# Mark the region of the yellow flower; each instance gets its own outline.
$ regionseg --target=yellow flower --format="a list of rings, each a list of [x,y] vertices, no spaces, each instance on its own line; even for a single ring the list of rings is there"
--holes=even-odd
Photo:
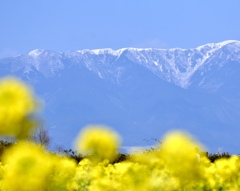
[[[49,182],[49,175],[52,171],[52,161],[49,155],[38,145],[30,143],[23,142],[19,142],[8,150],[3,157],[3,164],[6,165],[6,168],[2,183],[4,190],[19,190],[24,191],[39,190],[45,190],[48,186]]]
[[[174,176],[179,177],[182,182],[183,183],[188,182],[188,183],[192,182],[193,183],[200,180],[200,179],[202,175],[201,166],[198,160],[198,157],[196,152],[196,148],[201,148],[201,146],[194,141],[188,136],[182,133],[178,132],[173,132],[171,133],[166,135],[163,141],[160,150],[161,148],[161,156],[166,166]]]
[[[113,160],[115,157],[117,153],[120,143],[120,139],[118,135],[116,133],[109,129],[105,127],[101,126],[89,126],[81,131],[77,139],[76,145],[78,150],[90,156],[93,160],[98,161],[103,161],[104,159]]]
[[[73,190],[87,190],[87,188],[91,181],[91,176],[90,174],[92,170],[92,164],[90,160],[86,158],[84,158],[84,159],[80,161],[76,169],[75,177],[72,179],[74,180],[71,186]]]
[[[8,77],[0,81],[0,134],[6,136],[13,136],[19,138],[26,137],[29,133],[30,129],[34,126],[34,122],[30,119],[30,115],[32,115],[36,110],[37,102],[32,93],[30,89],[22,82],[14,78]]]
[[[239,176],[240,164],[239,156],[234,156],[234,155],[229,158],[223,158],[219,159],[214,162],[216,171],[215,172],[215,177],[217,174],[218,179],[217,179],[220,183],[217,184],[223,183],[221,185],[229,189],[232,186],[236,186],[236,184],[239,180]]]
[[[58,155],[54,156],[51,156],[51,160],[53,164],[52,167],[52,172],[53,172],[49,178],[48,189],[48,190],[55,191],[68,190],[72,190],[74,189],[73,184],[74,186],[74,182],[73,182],[76,171],[76,166],[77,168],[76,162],[66,157],[56,156]]]
[[[71,190],[73,183],[73,179],[75,175],[76,171],[76,162],[66,157],[51,154],[45,151],[44,148],[39,145],[33,143],[25,142],[19,142],[8,150],[7,150],[3,157],[3,163],[6,167],[3,174],[1,178],[3,179],[0,185],[0,190],[4,189],[5,190],[11,190],[30,191],[34,190],[38,191],[47,190],[55,191],[64,190]]]

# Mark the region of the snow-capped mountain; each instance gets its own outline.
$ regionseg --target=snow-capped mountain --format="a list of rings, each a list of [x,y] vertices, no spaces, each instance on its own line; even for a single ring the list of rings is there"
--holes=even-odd
[[[219,146],[226,150],[237,152],[240,145],[238,139],[240,123],[240,41],[231,40],[218,43],[211,43],[191,49],[176,48],[172,49],[153,49],[125,48],[117,50],[108,49],[82,50],[59,53],[51,51],[37,49],[25,54],[0,60],[0,76],[15,75],[33,85],[38,95],[45,101],[44,118],[52,136],[56,142],[68,146],[69,140],[73,140],[80,128],[87,124],[96,123],[105,124],[114,128],[123,136],[123,145],[145,145],[150,144],[142,140],[158,139],[167,131],[173,129],[182,129],[188,131],[196,136],[210,149],[216,151]]]

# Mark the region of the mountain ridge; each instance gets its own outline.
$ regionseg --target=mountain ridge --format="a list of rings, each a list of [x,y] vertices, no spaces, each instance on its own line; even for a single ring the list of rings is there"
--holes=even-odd
[[[240,123],[239,119],[240,113],[240,83],[240,41],[225,41],[220,43],[211,43],[191,49],[150,49],[124,48],[115,51],[111,49],[83,50],[71,51],[61,53],[37,49],[21,55],[0,60],[0,76],[14,75],[33,86],[45,105],[43,115],[50,132],[57,143],[69,146],[81,127],[90,124],[102,124],[110,126],[117,130],[123,137],[125,146],[147,145],[141,140],[155,138],[172,129],[180,129],[185,130],[197,136],[201,141],[212,149],[223,147],[229,151],[233,150],[235,152],[240,145],[238,138]]]
[[[154,73],[160,78],[173,83],[183,88],[188,88],[191,83],[191,78],[196,72],[200,68],[207,64],[209,60],[213,59],[212,56],[218,51],[227,46],[234,45],[238,52],[240,52],[240,41],[233,40],[229,40],[218,43],[210,43],[190,49],[172,48],[173,49],[141,48],[124,48],[116,50],[115,51],[109,48],[105,49],[100,49],[88,50],[88,49],[59,53],[51,51],[36,49],[26,54],[14,57],[16,59],[21,59],[25,64],[25,68],[24,72],[28,73],[32,67],[48,76],[54,75],[55,72],[64,68],[65,67],[62,60],[71,60],[71,62],[80,63],[84,63],[86,67],[96,73],[102,79],[104,75],[110,75],[111,72],[109,67],[115,63],[117,63],[120,57],[125,56],[125,58],[135,63],[142,65]],[[96,63],[92,63],[91,60],[86,59],[91,56],[96,57],[94,61],[107,68],[102,72],[97,68]],[[119,67],[115,74],[116,76],[120,75],[121,67]],[[42,66],[38,65],[47,61],[47,65]],[[106,56],[111,56],[111,60],[106,60]],[[44,71],[43,67],[46,70],[48,66],[48,71]],[[182,60],[178,58],[182,56]]]

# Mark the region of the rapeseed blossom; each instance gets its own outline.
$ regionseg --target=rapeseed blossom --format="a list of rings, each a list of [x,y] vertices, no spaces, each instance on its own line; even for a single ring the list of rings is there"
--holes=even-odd
[[[48,175],[47,175],[49,179],[48,181],[47,190],[51,191],[72,190],[74,176],[75,176],[77,168],[76,169],[77,165],[75,161],[66,157],[55,155],[49,155],[49,159],[51,162],[51,173]]]
[[[239,176],[240,168],[240,161],[239,156],[233,156],[228,159],[224,158],[223,158],[216,160],[212,165],[210,169],[211,169],[211,175],[209,172],[209,176],[207,180],[209,180],[210,185],[215,189],[235,190],[239,190],[240,188],[240,174]]]
[[[42,146],[36,144],[25,141],[23,142],[19,142],[6,151],[3,157],[4,172],[1,178],[0,185],[0,189],[5,188],[2,190],[9,190],[30,191],[34,190],[37,191],[50,190],[52,191],[67,190],[71,188],[73,178],[74,178],[76,170],[76,163],[68,158],[55,155],[51,154],[45,150]]]
[[[6,150],[1,157],[0,168],[0,190],[7,191],[29,191],[33,190],[40,191],[126,191],[201,191],[236,191],[240,190],[240,160],[239,156],[233,156],[229,158],[223,158],[212,162],[205,156],[199,153],[204,150],[202,146],[188,135],[181,132],[169,132],[161,141],[157,148],[134,154],[130,153],[128,158],[122,162],[114,163],[114,159],[118,151],[120,144],[120,138],[116,133],[108,128],[101,126],[89,126],[81,131],[76,142],[76,147],[81,153],[87,156],[78,163],[68,157],[52,153],[46,150],[40,145],[26,141],[19,141]],[[26,137],[29,133],[35,122],[31,118],[35,112],[37,107],[37,102],[31,91],[24,83],[12,78],[7,78],[0,82],[0,134],[20,138]]]
[[[52,161],[50,159],[49,155],[38,145],[32,143],[24,142],[20,142],[10,148],[4,155],[3,158],[3,163],[6,167],[2,182],[2,187],[3,185],[4,190],[12,190],[31,191],[34,187],[34,190],[44,190],[48,187],[49,175],[51,172]]]
[[[120,144],[120,139],[118,135],[114,131],[102,126],[88,126],[80,132],[76,142],[76,146],[79,151],[91,157],[92,160],[98,161],[102,161],[106,159],[110,161],[114,159],[115,158],[119,148]]]
[[[36,125],[34,121],[30,118],[35,112],[37,108],[37,103],[36,99],[31,91],[29,87],[19,80],[11,77],[7,77],[0,81],[0,134],[6,136],[12,136],[18,138],[22,138],[27,136],[30,132],[32,127]]]
[[[198,149],[202,150],[202,146],[195,141],[189,136],[186,134],[179,132],[171,132],[165,136],[162,142],[162,144],[160,148],[161,152],[161,157],[165,166],[166,170],[167,168],[170,176],[176,177],[180,180],[181,186],[186,185],[191,185],[198,181],[198,183],[203,179],[202,168],[202,167],[199,162],[198,155],[200,153],[195,153]]]
[[[193,190],[199,191],[212,190],[240,190],[240,161],[238,156],[233,156],[228,159],[221,159],[211,163],[206,157],[201,155],[201,161],[198,160],[195,147],[202,148],[199,144],[187,135],[179,132],[173,132],[165,136],[158,148],[140,153],[124,161],[112,164],[106,161],[106,157],[101,156],[102,161],[91,158],[85,158],[77,164],[68,158],[47,152],[44,148],[39,145],[27,142],[20,142],[10,148],[3,156],[2,164],[0,164],[0,190],[33,190],[47,190],[56,191],[60,190],[69,191],[88,191],[92,190],[97,191],[122,191],[127,190],[136,191],[155,191],[160,190],[164,191]],[[102,151],[107,151],[108,147],[101,146]],[[97,147],[95,143],[93,147]],[[102,134],[102,127],[100,129]]]

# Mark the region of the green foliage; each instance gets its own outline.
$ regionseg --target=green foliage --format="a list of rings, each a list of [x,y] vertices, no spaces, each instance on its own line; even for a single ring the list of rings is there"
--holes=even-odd
[[[207,153],[207,156],[212,163],[216,161],[215,160],[223,158],[229,158],[232,156],[227,152],[225,152],[221,153],[220,152],[212,154],[210,153],[211,154]]]
[[[75,151],[74,151],[71,149],[67,150],[63,150],[63,153],[70,158],[73,159],[78,163],[85,158],[80,154],[79,154]]]

